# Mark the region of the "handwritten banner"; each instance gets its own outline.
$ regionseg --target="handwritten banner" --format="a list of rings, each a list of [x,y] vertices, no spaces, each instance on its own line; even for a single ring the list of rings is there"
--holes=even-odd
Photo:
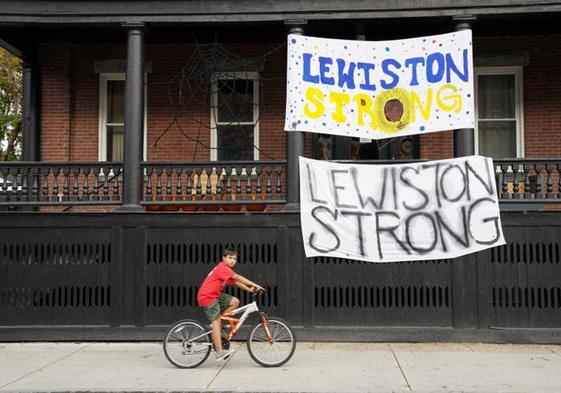
[[[460,158],[420,163],[393,165],[340,164],[300,158],[301,224],[306,256],[328,256],[376,262],[382,262],[452,258],[504,244],[492,160],[484,157],[472,156]]]
[[[287,95],[285,131],[293,130],[377,139],[453,129],[474,127],[473,63],[472,58],[472,35],[470,29],[457,32],[403,40],[374,42],[328,39],[294,35],[288,35]]]

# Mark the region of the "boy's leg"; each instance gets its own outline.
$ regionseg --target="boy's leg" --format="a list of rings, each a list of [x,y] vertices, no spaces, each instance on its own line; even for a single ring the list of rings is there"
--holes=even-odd
[[[230,313],[234,310],[239,307],[240,303],[240,302],[238,298],[232,296],[232,297],[227,307],[222,314],[226,314]]]
[[[221,334],[221,324],[220,319],[217,319],[212,321],[212,339],[216,354],[217,353],[221,353],[223,349],[222,347]]]
[[[212,303],[204,308],[204,312],[211,323],[212,329],[212,339],[215,351],[218,353],[222,353],[221,332],[220,312],[221,310],[219,300],[217,300]]]

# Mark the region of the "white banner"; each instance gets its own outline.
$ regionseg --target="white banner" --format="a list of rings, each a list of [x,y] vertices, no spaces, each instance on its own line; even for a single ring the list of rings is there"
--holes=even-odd
[[[453,129],[474,127],[474,112],[472,44],[472,35],[470,29],[447,34],[392,41],[369,42],[318,38],[298,35],[288,35],[287,74],[287,97],[285,123],[285,131],[302,131],[377,139]]]
[[[452,258],[504,244],[492,159],[479,156],[471,156],[446,160],[394,165],[339,164],[308,159],[300,157],[301,224],[306,256],[328,256],[376,262],[382,262]]]

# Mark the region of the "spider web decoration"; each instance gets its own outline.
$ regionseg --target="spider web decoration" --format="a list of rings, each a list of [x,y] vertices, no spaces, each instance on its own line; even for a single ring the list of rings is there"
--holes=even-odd
[[[283,47],[284,43],[256,58],[246,58],[236,55],[216,42],[209,44],[199,44],[195,39],[195,49],[188,61],[167,83],[169,104],[175,114],[167,125],[153,143],[154,147],[171,130],[177,129],[187,139],[196,143],[191,160],[195,160],[199,146],[211,150],[217,150],[217,160],[230,160],[234,159],[253,160],[255,150],[259,151],[260,155],[268,159],[275,159],[254,144],[254,131],[259,122],[259,116],[266,111],[263,90],[268,81],[276,81],[277,87],[283,76],[265,78],[262,72],[267,56]],[[216,127],[217,138],[216,147],[212,147],[201,141],[201,135]],[[196,129],[187,131],[187,127],[182,123],[186,117],[196,124]],[[254,82],[257,78],[258,90],[254,91]]]

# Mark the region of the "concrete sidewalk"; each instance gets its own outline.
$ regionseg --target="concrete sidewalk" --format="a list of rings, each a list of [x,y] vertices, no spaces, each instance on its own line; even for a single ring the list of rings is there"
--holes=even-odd
[[[293,358],[281,368],[265,369],[254,363],[248,354],[244,343],[234,343],[235,355],[225,363],[217,363],[212,355],[200,368],[184,370],[175,368],[165,360],[160,343],[39,343],[17,344],[0,343],[0,391],[177,391],[200,392],[467,392],[561,392],[561,346],[547,345],[433,344],[369,343],[299,343]]]

